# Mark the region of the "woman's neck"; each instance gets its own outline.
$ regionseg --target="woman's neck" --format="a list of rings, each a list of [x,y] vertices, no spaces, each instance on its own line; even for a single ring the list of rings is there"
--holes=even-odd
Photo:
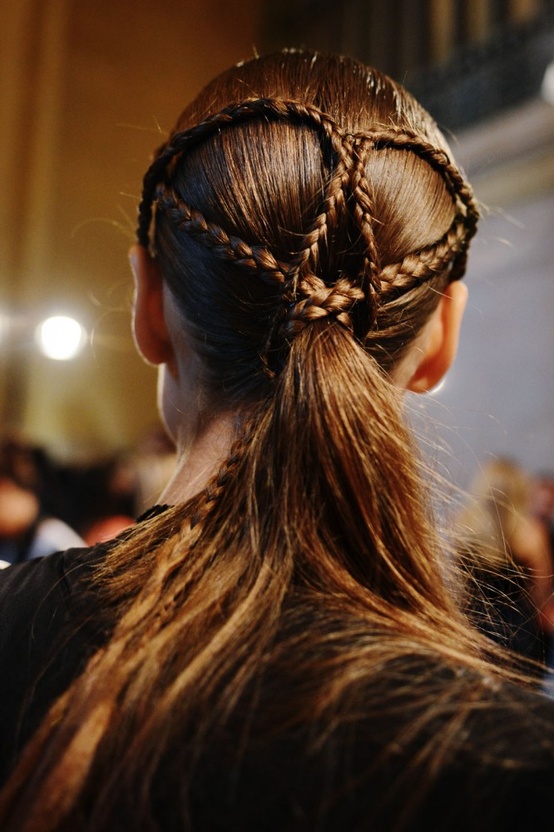
[[[174,474],[159,498],[161,503],[173,504],[185,502],[203,489],[228,456],[236,434],[237,420],[235,413],[224,413],[208,420],[198,428],[193,439],[187,443],[177,443],[177,462]]]

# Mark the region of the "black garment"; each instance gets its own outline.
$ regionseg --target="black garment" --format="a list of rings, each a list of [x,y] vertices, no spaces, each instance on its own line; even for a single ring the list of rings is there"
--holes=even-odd
[[[277,733],[272,728],[272,715],[281,709],[292,689],[307,682],[294,673],[286,678],[278,668],[270,668],[255,699],[238,708],[231,721],[212,736],[194,774],[190,812],[192,832],[394,832],[521,832],[550,828],[554,812],[554,705],[538,695],[507,684],[491,691],[489,704],[475,711],[458,736],[448,738],[449,753],[429,791],[423,791],[418,768],[408,765],[423,738],[440,738],[455,703],[436,715],[432,724],[394,751],[383,756],[383,748],[400,727],[407,731],[418,719],[423,696],[439,695],[455,674],[432,657],[420,657],[391,669],[377,694],[384,703],[395,703],[396,722],[375,718],[375,711],[353,713],[352,720],[328,729],[324,743],[314,742],[314,726],[295,726]],[[91,653],[108,635],[85,579],[110,544],[88,550],[74,550],[10,568],[0,573],[0,742],[3,774],[10,769],[16,756],[53,701],[80,671]],[[162,762],[161,774],[154,783],[158,828],[164,832],[183,830],[173,811],[179,795],[182,762],[187,753],[182,738],[175,737],[173,749]],[[123,791],[118,823],[100,827],[103,832],[138,828],[125,823],[125,814],[137,795]],[[247,724],[250,735],[246,747],[240,742]],[[368,698],[375,702],[375,689],[367,691]],[[405,809],[406,825],[397,824]]]
[[[93,651],[103,643],[107,629],[100,623],[94,600],[84,588],[83,578],[107,549],[107,543],[93,549],[76,549],[8,567],[0,571],[0,783],[4,779],[20,749],[38,726],[48,708],[82,670]]]
[[[0,561],[10,564],[19,563],[38,557],[42,557],[65,549],[84,546],[85,542],[75,531],[64,522],[58,518],[41,513],[23,534],[15,538],[8,538],[0,539]]]
[[[470,617],[481,631],[495,642],[529,660],[540,663],[545,663],[545,644],[544,635],[539,625],[538,613],[531,596],[529,576],[523,568],[516,565],[507,564],[494,570],[472,568],[471,601],[467,611]]]

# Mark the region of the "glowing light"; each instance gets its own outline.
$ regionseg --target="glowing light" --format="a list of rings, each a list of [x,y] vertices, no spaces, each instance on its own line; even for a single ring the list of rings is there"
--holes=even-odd
[[[547,67],[543,79],[541,89],[541,96],[548,104],[554,105],[554,62],[551,62]]]
[[[9,325],[9,318],[0,311],[0,344],[6,340],[8,335]]]
[[[41,351],[46,357],[56,360],[69,360],[77,356],[86,342],[86,334],[84,329],[78,321],[66,316],[53,316],[42,322],[38,327],[36,333],[37,342]]]

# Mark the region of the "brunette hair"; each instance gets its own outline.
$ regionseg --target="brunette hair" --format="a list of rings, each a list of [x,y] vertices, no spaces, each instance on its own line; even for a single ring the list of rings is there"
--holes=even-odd
[[[122,808],[144,828],[154,813],[151,788],[171,753],[178,757],[180,790],[173,810],[187,828],[187,796],[195,766],[210,740],[236,713],[255,709],[262,675],[278,668],[282,678],[302,679],[272,713],[275,733],[298,723],[325,726],[347,720],[355,710],[387,713],[387,704],[366,686],[401,659],[433,655],[445,666],[479,669],[482,674],[452,675],[447,692],[459,728],[486,686],[482,680],[489,671],[478,636],[468,626],[449,595],[444,579],[444,552],[435,528],[414,439],[402,416],[401,395],[391,379],[451,280],[461,278],[478,216],[476,203],[435,123],[403,88],[384,75],[349,59],[288,50],[236,66],[212,81],[185,111],[145,175],[137,240],[152,251],[182,314],[183,324],[198,356],[207,408],[239,412],[236,440],[226,463],[201,494],[146,521],[118,541],[95,574],[95,585],[112,616],[113,634],[69,691],[58,700],[25,753],[5,793],[2,829],[108,828]],[[432,737],[419,755],[429,776],[444,750],[443,738]],[[419,727],[430,724],[437,702],[427,690]],[[396,741],[391,720],[389,746]]]

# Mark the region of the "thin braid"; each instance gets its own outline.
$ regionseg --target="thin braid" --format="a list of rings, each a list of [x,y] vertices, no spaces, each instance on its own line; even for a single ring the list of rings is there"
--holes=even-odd
[[[369,238],[371,255],[364,254],[364,265],[356,281],[349,277],[339,276],[331,286],[312,271],[305,273],[298,279],[294,276],[288,280],[289,286],[285,293],[285,299],[288,305],[288,314],[280,329],[287,338],[293,337],[310,322],[327,317],[331,317],[346,328],[362,338],[366,335],[374,318],[376,307],[373,292],[378,279],[377,256],[373,232],[369,220],[369,197],[363,200],[360,192],[359,197],[358,218],[360,224],[367,223],[367,228],[361,229],[364,241]],[[358,170],[351,144],[345,136],[341,159],[329,188],[336,187],[344,200],[347,184],[353,190],[352,181]],[[357,333],[351,313],[354,305],[365,301],[369,312],[363,332]],[[302,266],[308,264],[317,267],[317,256],[307,246],[306,250],[310,255],[303,259]],[[339,205],[339,200],[332,193],[328,198],[329,204]],[[359,174],[354,181],[359,189]],[[317,245],[322,238],[321,233],[317,239]]]
[[[475,221],[479,216],[479,210],[471,189],[458,169],[451,161],[446,151],[435,146],[410,130],[390,127],[374,131],[362,132],[356,135],[357,140],[370,139],[376,150],[392,147],[398,149],[404,149],[412,151],[425,160],[442,175],[449,190],[454,199],[458,199],[465,205],[468,215],[475,215]]]
[[[389,127],[378,131],[361,132],[355,136],[360,141],[371,139],[376,150],[389,147],[413,151],[429,164],[441,175],[455,203],[463,206],[464,214],[463,223],[459,225],[459,216],[455,218],[452,226],[459,240],[462,236],[460,232],[464,230],[462,242],[453,261],[450,276],[452,281],[461,278],[465,272],[469,244],[475,233],[480,215],[479,207],[472,190],[460,171],[451,161],[447,152],[423,139],[414,132],[404,128]]]
[[[223,491],[235,476],[253,437],[255,416],[245,420],[239,432],[232,445],[228,456],[224,461],[217,472],[211,479],[199,495],[191,519],[191,526],[193,527],[203,522],[207,515],[217,503]]]
[[[457,216],[453,224],[438,242],[430,245],[416,252],[410,253],[398,263],[386,265],[381,272],[381,298],[385,302],[406,292],[428,279],[442,272],[452,260],[454,255],[454,263],[458,265],[458,257],[465,252],[467,233],[467,229],[465,217]],[[452,266],[451,277],[455,279]]]
[[[462,277],[465,271],[469,244],[476,231],[480,212],[471,188],[457,168],[452,163],[446,151],[431,144],[410,130],[391,127],[377,131],[359,132],[353,138],[355,145],[363,149],[372,148],[376,150],[392,147],[399,150],[405,149],[415,153],[441,175],[453,200],[463,211],[456,214],[451,226],[439,241],[420,250],[409,254],[399,263],[385,265],[379,274],[377,291],[384,302],[402,294],[442,271],[450,264],[450,279],[453,281]],[[353,180],[356,191],[355,213],[362,217],[365,196],[364,189],[368,187],[364,167],[361,160],[356,164]],[[367,221],[367,225],[372,233],[371,222]],[[362,229],[362,218],[359,223]]]
[[[369,139],[357,140],[351,136],[351,151],[353,158],[353,164],[350,181],[353,200],[353,214],[354,220],[360,232],[363,245],[362,266],[357,279],[365,297],[367,313],[360,318],[356,331],[358,338],[363,341],[375,322],[381,293],[380,257],[377,248],[373,224],[373,215],[374,207],[366,172],[367,153],[373,145]]]
[[[220,258],[233,262],[247,271],[257,274],[261,279],[270,284],[283,284],[290,267],[278,261],[266,246],[251,246],[239,237],[229,234],[220,226],[207,220],[198,210],[194,209],[178,196],[172,188],[158,186],[157,203],[167,216],[176,226],[192,236],[198,238]]]
[[[175,157],[224,127],[260,116],[272,116],[280,120],[300,122],[321,130],[328,139],[337,157],[341,157],[342,133],[332,118],[314,106],[291,100],[263,98],[254,98],[228,107],[186,130],[175,133],[158,151],[143,179],[143,191],[138,213],[139,217],[137,232],[138,243],[148,248],[153,206],[158,186],[163,180],[170,164]]]
[[[350,145],[337,128],[332,134],[333,139],[340,137],[340,143],[333,141],[332,148],[336,157],[336,162],[327,186],[322,208],[309,232],[304,236],[298,253],[292,259],[288,277],[294,282],[297,278],[297,274],[309,268],[316,273],[319,266],[319,246],[322,241],[326,241],[329,230],[337,227],[346,213],[347,203],[347,188],[350,181],[353,162]],[[294,283],[293,288],[293,294],[297,290]]]
[[[357,141],[351,145],[354,162],[351,175],[351,187],[354,198],[353,213],[365,244],[366,254],[364,258],[364,276],[368,277],[374,289],[378,292],[380,287],[379,270],[379,256],[377,250],[375,236],[373,229],[373,219],[372,212],[374,208],[366,173],[367,152],[374,144],[367,138],[361,141]]]

